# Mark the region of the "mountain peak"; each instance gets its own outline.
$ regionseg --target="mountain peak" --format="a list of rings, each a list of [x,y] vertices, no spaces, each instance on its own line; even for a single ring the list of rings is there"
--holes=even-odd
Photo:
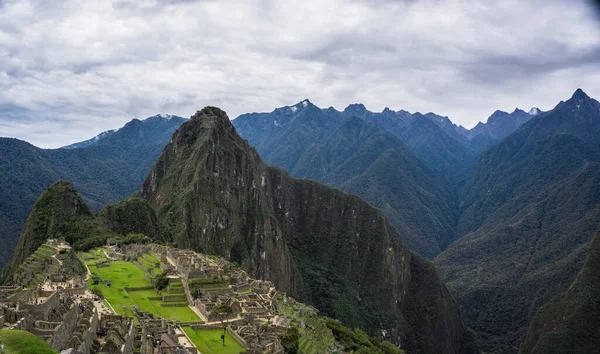
[[[282,108],[290,110],[295,113],[296,112],[300,109],[305,108],[309,106],[314,106],[310,101],[309,99],[305,99],[291,106],[288,106]]]
[[[528,112],[528,114],[533,116],[537,115],[541,113],[540,109],[536,107],[532,107]]]
[[[361,103],[354,103],[347,106],[344,111],[363,111],[361,112],[367,111],[366,107]]]
[[[88,207],[83,201],[73,186],[67,180],[60,180],[47,188],[39,197],[35,203],[27,220],[24,225],[13,257],[7,271],[8,279],[10,279],[20,264],[49,238],[54,238],[60,235],[63,230],[64,224],[74,216],[91,216],[92,213]]]
[[[163,114],[161,113],[147,118],[142,121],[150,121],[156,119],[164,120],[169,121],[173,119],[178,117],[173,115],[167,114]]]
[[[583,99],[589,99],[590,97],[580,88],[578,88],[574,93],[571,98],[572,99],[578,100]]]

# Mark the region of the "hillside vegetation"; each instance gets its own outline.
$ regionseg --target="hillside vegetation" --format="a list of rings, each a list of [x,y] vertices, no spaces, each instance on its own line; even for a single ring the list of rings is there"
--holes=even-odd
[[[382,328],[392,338],[401,338],[408,351],[447,352],[465,352],[469,340],[456,305],[429,262],[411,253],[397,232],[380,212],[360,199],[311,181],[293,179],[280,169],[267,166],[247,143],[239,137],[225,113],[218,108],[207,107],[195,115],[176,132],[141,188],[139,196],[146,199],[156,208],[158,217],[173,234],[173,241],[180,247],[221,255],[239,263],[255,277],[273,281],[276,286],[299,300],[313,305],[325,314],[339,319],[349,326],[362,328],[371,334],[381,333]],[[411,277],[415,271],[427,280],[430,297],[415,296],[421,287],[418,279]],[[420,322],[421,316],[435,316],[440,322]]]
[[[591,242],[584,265],[574,282],[567,291],[554,297],[541,307],[533,319],[525,340],[520,349],[520,353],[545,354],[588,354],[597,353],[600,346],[600,230]]]
[[[18,237],[36,200],[48,186],[60,180],[69,180],[81,193],[81,197],[94,211],[98,211],[108,203],[117,203],[138,189],[154,162],[173,133],[186,119],[178,117],[164,118],[152,117],[142,121],[135,119],[120,129],[93,141],[80,148],[60,149],[40,149],[26,142],[9,138],[0,138],[0,206],[0,241],[4,247],[0,248],[0,269],[10,260],[17,244]]]

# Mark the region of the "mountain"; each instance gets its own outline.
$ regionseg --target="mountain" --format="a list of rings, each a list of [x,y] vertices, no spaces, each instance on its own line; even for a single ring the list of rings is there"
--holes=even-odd
[[[482,151],[508,136],[517,130],[522,125],[534,117],[544,112],[535,107],[526,112],[517,108],[512,113],[508,113],[503,111],[497,110],[488,118],[486,123],[479,122],[476,126],[469,131],[467,135],[470,147],[476,154]]]
[[[412,114],[402,110],[396,112],[387,108],[379,113],[369,111],[363,104],[351,104],[341,112],[332,108],[322,109],[305,100],[295,105],[278,108],[269,113],[254,113],[241,115],[233,121],[240,135],[248,140],[268,163],[281,167],[293,174],[300,157],[304,151],[321,142],[329,134],[349,118],[355,117],[385,130],[408,145],[417,156],[443,175],[448,174],[452,176],[474,158],[467,146],[466,130],[453,124],[448,118],[431,113],[423,115],[419,113]]]
[[[549,353],[566,354],[570,353],[589,354],[596,353],[600,347],[600,230],[591,242],[584,265],[573,283],[568,290],[554,297],[541,307],[533,319],[525,340],[520,349],[520,353],[544,354]]]
[[[450,194],[437,174],[419,159],[400,141],[382,129],[367,123],[358,118],[350,118],[324,138],[322,144],[313,146],[303,154],[291,174],[295,177],[315,179],[345,192],[358,195],[380,209],[400,233],[411,249],[429,258],[433,258],[443,250],[453,239],[456,217]]]
[[[333,109],[321,109],[309,103],[301,103],[293,106],[280,108],[268,113],[242,115],[233,121],[237,131],[253,145],[268,163],[282,167],[294,177],[314,179],[347,192],[358,195],[383,211],[393,225],[401,234],[411,249],[431,259],[441,252],[453,240],[457,216],[453,196],[449,190],[448,179],[442,177],[442,169],[457,171],[472,159],[462,146],[450,137],[428,117],[418,114],[413,115],[405,111],[396,112],[386,109],[381,113],[370,112],[361,104],[350,104],[342,113]],[[397,136],[384,127],[396,127]],[[427,115],[439,117],[431,113]]]
[[[51,186],[45,191],[41,195],[35,203],[30,215],[27,219],[22,231],[14,254],[5,274],[13,274],[18,267],[28,256],[36,251],[47,239],[56,237],[67,223],[73,218],[91,216],[91,211],[68,182],[60,181]]]
[[[578,89],[570,100],[560,103],[551,111],[537,115],[499,143],[480,155],[459,191],[460,205],[456,241],[436,258],[435,262],[444,279],[459,303],[468,324],[478,333],[485,351],[509,353],[517,351],[519,339],[524,335],[537,308],[553,296],[567,289],[573,281],[585,258],[585,251],[600,218],[600,108],[600,104]]]
[[[296,162],[304,152],[306,148],[322,140],[324,136],[336,128],[343,120],[343,116],[333,108],[325,110],[317,107],[308,100],[304,100],[296,105],[279,108],[270,113],[254,113],[242,115],[236,119],[234,124],[240,135],[249,140],[253,146],[257,149],[263,158],[271,164],[281,167],[288,171],[292,171]]]
[[[453,185],[458,177],[459,173],[472,161],[474,157],[463,143],[449,135],[431,118],[417,113],[413,115],[413,119],[399,137],[405,143],[410,147],[412,151],[447,180],[449,184]]]
[[[109,137],[114,134],[117,130],[112,129],[114,130],[111,130],[105,131],[101,133],[90,139],[75,143],[65,146],[61,147],[64,149],[72,149],[85,147],[96,144],[101,140],[103,140]]]
[[[455,353],[475,351],[472,338],[464,327],[456,304],[437,275],[434,266],[425,259],[411,252],[381,212],[360,199],[312,181],[292,178],[280,168],[269,167],[246,141],[241,139],[225,113],[216,107],[205,107],[180,127],[165,148],[138,193],[156,209],[159,220],[172,232],[174,242],[180,247],[221,255],[238,263],[256,277],[273,281],[280,290],[317,307],[322,313],[339,319],[350,326],[363,328],[373,335],[383,336],[399,343],[410,352],[437,353]]]
[[[20,235],[17,246],[10,263],[4,270],[0,279],[0,283],[13,284],[14,281],[18,281],[17,270],[24,260],[32,254],[49,239],[64,238],[76,250],[86,250],[106,244],[107,239],[112,238],[120,239],[123,244],[148,240],[159,241],[168,241],[170,237],[169,233],[162,227],[152,207],[143,199],[133,197],[125,200],[116,205],[107,205],[99,214],[93,214],[75,188],[67,181],[62,180],[53,184],[44,191],[36,201]]]
[[[26,142],[9,138],[0,138],[0,226],[0,240],[4,246],[0,251],[0,266],[4,266],[10,258],[15,248],[20,231],[37,197],[51,184],[62,179],[70,180],[81,193],[83,200],[94,210],[99,210],[108,202],[118,202],[139,188],[154,162],[173,133],[186,119],[170,116],[166,118],[156,116],[143,120],[134,119],[121,128],[80,148],[40,149]]]

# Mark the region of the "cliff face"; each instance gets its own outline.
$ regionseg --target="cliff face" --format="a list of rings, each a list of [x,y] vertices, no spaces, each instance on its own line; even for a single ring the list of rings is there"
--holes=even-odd
[[[9,279],[9,277],[26,258],[37,250],[47,239],[56,237],[71,218],[82,216],[90,216],[92,215],[90,210],[80,197],[75,189],[67,181],[59,181],[50,186],[37,200],[24,226],[19,239],[16,250],[10,263],[4,271],[3,279]]]
[[[587,257],[583,267],[571,287],[565,292],[554,297],[539,309],[532,322],[524,342],[521,346],[521,353],[579,353],[583,354],[590,353],[597,353],[600,346],[600,231],[598,231],[590,244]]]
[[[249,144],[240,138],[224,112],[217,108],[207,107],[197,113],[176,132],[158,160],[139,192],[155,209],[161,222],[170,230],[177,245],[207,253],[216,253],[239,263],[254,276],[273,281],[278,288],[305,302],[313,304],[324,313],[340,319],[350,326],[359,326],[374,334],[382,334],[412,352],[445,353],[464,352],[465,329],[456,305],[430,263],[412,254],[381,212],[360,199],[311,181],[294,179],[280,169],[267,166]],[[419,296],[425,285],[427,296]]]

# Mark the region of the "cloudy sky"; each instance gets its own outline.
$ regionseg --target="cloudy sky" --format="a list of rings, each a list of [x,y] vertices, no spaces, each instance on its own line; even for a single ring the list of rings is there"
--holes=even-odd
[[[516,107],[550,109],[581,87],[592,97],[600,98],[600,21],[592,4],[583,0],[525,0],[481,1],[453,0],[322,0],[318,1],[248,0],[190,0],[46,1],[0,0],[0,136],[18,137],[41,147],[56,147],[85,139],[107,129],[119,127],[134,117],[142,118],[159,113],[170,113],[187,117],[206,105],[216,105],[227,111],[231,119],[244,112],[267,111],[308,98],[318,106],[342,109],[351,103],[362,102],[371,110],[380,111],[386,107],[447,115],[456,123],[471,127],[497,109],[512,111]]]

